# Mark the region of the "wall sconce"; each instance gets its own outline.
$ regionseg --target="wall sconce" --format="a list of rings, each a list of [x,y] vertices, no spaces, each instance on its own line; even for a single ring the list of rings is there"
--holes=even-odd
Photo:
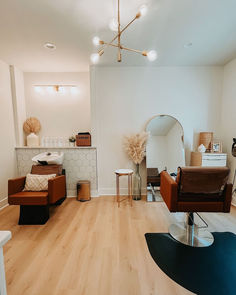
[[[52,94],[58,93],[61,94],[65,94],[67,89],[72,95],[74,95],[79,94],[79,90],[77,86],[78,85],[34,85],[34,88],[35,92],[42,94],[46,91],[47,93]]]

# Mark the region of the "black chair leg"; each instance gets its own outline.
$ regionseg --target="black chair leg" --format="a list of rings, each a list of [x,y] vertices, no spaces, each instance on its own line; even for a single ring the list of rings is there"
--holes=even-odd
[[[61,205],[64,201],[66,198],[67,197],[64,197],[58,200],[58,201],[53,204],[54,205]]]
[[[49,218],[49,205],[20,205],[20,215],[18,224],[21,225],[41,225],[46,223]]]

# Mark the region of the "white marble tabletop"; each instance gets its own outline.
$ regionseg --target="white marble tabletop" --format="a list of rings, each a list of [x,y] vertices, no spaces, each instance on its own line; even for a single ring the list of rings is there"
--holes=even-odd
[[[114,171],[116,172],[114,173],[119,174],[128,175],[129,174],[133,174],[133,170],[131,169],[118,169]]]

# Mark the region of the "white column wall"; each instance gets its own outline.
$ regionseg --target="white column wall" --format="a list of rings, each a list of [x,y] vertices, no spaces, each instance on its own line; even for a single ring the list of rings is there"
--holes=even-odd
[[[15,144],[15,132],[14,121],[12,100],[11,89],[11,83],[9,65],[1,61],[0,62],[0,118],[1,122],[0,127],[0,186],[0,208],[7,204],[8,184],[8,179],[16,176],[16,169]]]

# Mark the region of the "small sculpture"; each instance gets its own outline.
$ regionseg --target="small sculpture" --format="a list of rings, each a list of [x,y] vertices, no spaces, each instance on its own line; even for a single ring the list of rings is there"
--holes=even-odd
[[[69,145],[70,147],[74,147],[75,146],[75,142],[76,140],[75,136],[70,136],[69,139]]]
[[[207,152],[206,151],[206,148],[202,143],[198,148],[198,152],[203,153]]]

